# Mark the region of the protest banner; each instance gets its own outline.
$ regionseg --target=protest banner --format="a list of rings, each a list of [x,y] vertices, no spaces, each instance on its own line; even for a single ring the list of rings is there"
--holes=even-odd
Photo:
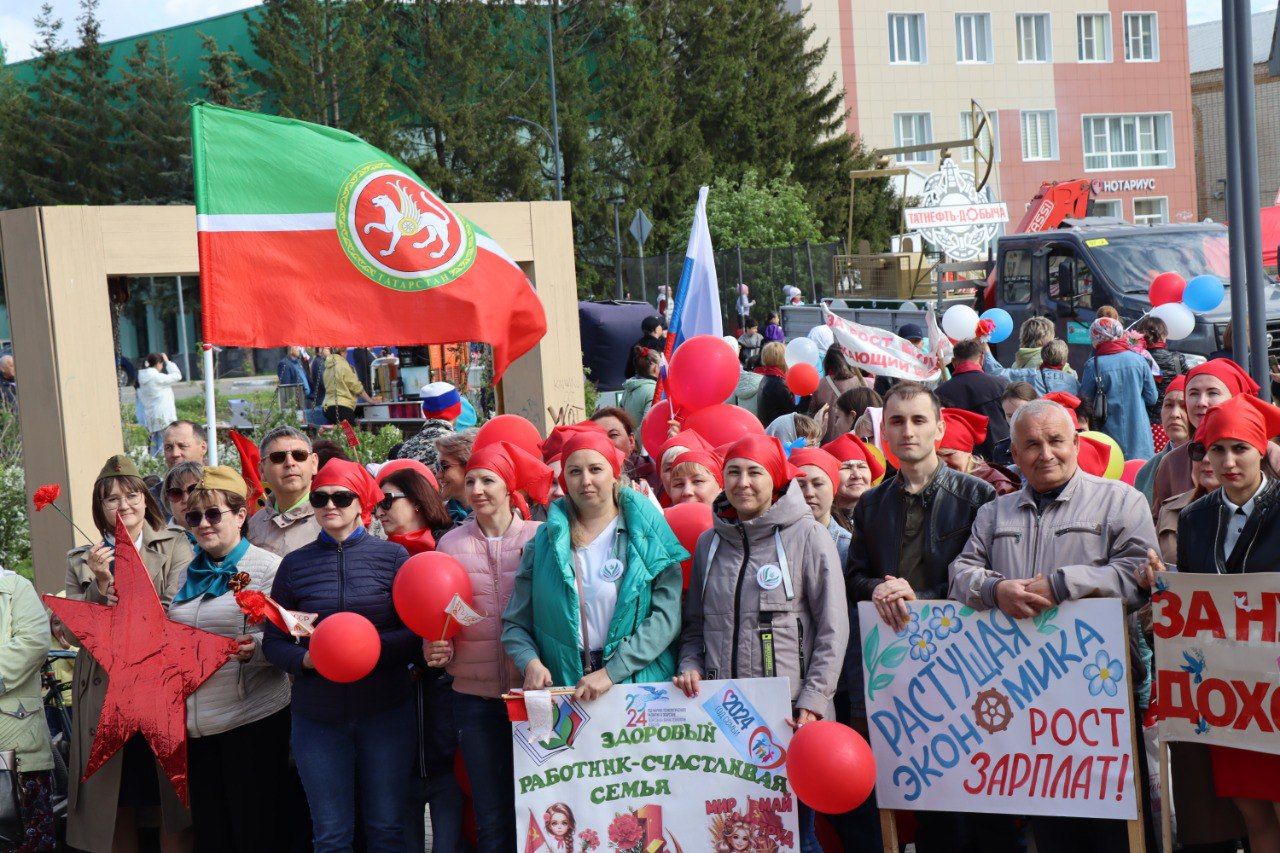
[[[785,761],[792,733],[786,723],[791,713],[789,685],[785,678],[702,681],[699,697],[688,698],[671,683],[617,685],[595,702],[576,702],[571,694],[553,693],[552,737],[530,743],[528,721],[512,723],[518,847],[522,853],[607,850],[628,853],[678,853],[709,850],[749,851],[759,853],[799,849],[797,803],[788,783]]]
[[[951,358],[950,343],[938,328],[931,308],[926,314],[930,343],[929,352],[925,352],[909,341],[885,330],[863,325],[844,319],[833,313],[823,305],[823,322],[832,331],[834,338],[851,361],[864,371],[874,374],[920,382],[932,381],[941,378],[941,369]]]
[[[996,610],[979,612],[953,601],[911,601],[908,628],[895,634],[867,601],[859,605],[870,740],[877,763],[877,802],[884,809],[1074,816],[1130,820],[1130,843],[1141,848],[1140,801],[1135,782],[1133,723],[1123,610],[1116,599],[1071,601],[1021,621]]]

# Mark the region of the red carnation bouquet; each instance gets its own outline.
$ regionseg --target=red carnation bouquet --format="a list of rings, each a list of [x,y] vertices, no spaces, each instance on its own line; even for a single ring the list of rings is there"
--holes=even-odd
[[[295,637],[309,637],[314,631],[314,623],[318,615],[287,610],[262,591],[248,588],[250,577],[246,572],[237,572],[231,579],[228,585],[233,590],[235,599],[250,625],[258,625],[265,620],[269,621],[283,632]]]

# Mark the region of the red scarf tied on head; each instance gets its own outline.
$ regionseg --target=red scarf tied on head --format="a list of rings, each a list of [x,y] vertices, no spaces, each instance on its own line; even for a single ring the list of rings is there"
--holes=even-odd
[[[687,462],[699,465],[707,470],[723,490],[723,474],[724,460],[713,451],[699,450],[686,450],[676,457],[673,464],[673,468]]]
[[[1082,402],[1080,398],[1067,392],[1058,391],[1043,395],[1042,399],[1050,400],[1059,404],[1066,408],[1071,418],[1076,429],[1081,428],[1076,411]]]
[[[1215,377],[1225,385],[1233,397],[1244,394],[1256,396],[1260,389],[1258,384],[1235,362],[1224,358],[1216,358],[1192,368],[1186,373],[1186,380],[1188,385],[1196,376],[1207,375]]]
[[[798,468],[806,466],[816,466],[825,473],[831,482],[833,490],[838,490],[841,482],[840,475],[840,461],[826,451],[819,448],[800,448],[793,451],[790,457],[790,463]]]
[[[1246,442],[1265,456],[1267,452],[1269,439],[1280,435],[1280,409],[1249,394],[1242,394],[1208,410],[1195,433],[1195,441],[1208,448],[1218,441],[1229,439]]]
[[[967,410],[955,408],[942,408],[942,414],[945,427],[943,436],[939,444],[939,449],[950,449],[972,454],[976,445],[985,441],[987,435],[989,419],[985,416]]]
[[[583,432],[597,432],[603,435],[607,435],[606,430],[595,421],[587,420],[578,423],[558,426],[554,428],[543,443],[542,448],[542,461],[548,465],[560,459],[564,444],[571,437]]]
[[[585,450],[594,451],[604,458],[611,468],[615,478],[620,478],[625,457],[621,450],[615,447],[604,432],[583,431],[572,436],[565,442],[561,452],[562,470],[559,479],[562,491],[569,492],[563,468],[574,453]]]
[[[669,438],[658,448],[656,455],[650,456],[660,467],[663,459],[673,448],[682,448],[687,451],[692,450],[715,452],[715,448],[699,434],[691,430],[684,430]]]
[[[842,463],[850,461],[861,461],[868,465],[871,472],[873,483],[883,477],[886,472],[884,464],[862,439],[852,433],[847,433],[820,447]]]
[[[1183,374],[1179,374],[1172,378],[1165,390],[1166,395],[1169,393],[1180,392],[1185,394],[1185,389],[1187,381],[1187,375]]]
[[[551,468],[519,446],[506,441],[499,441],[474,452],[465,468],[467,472],[481,469],[491,471],[503,481],[508,489],[513,506],[518,509],[526,520],[530,517],[528,504],[520,493],[524,492],[538,504],[545,505],[549,497],[553,476]]]
[[[380,487],[388,477],[400,471],[411,471],[422,477],[438,492],[439,484],[434,474],[426,465],[415,459],[399,459],[389,461],[379,468],[376,478],[376,482]]]
[[[331,486],[341,486],[355,493],[360,504],[362,524],[368,528],[375,505],[382,500],[383,495],[377,483],[363,466],[355,462],[334,458],[328,461],[319,471],[313,480],[311,488],[313,492],[321,488]]]
[[[723,455],[727,463],[734,459],[747,459],[763,467],[771,477],[775,494],[784,491],[790,481],[800,474],[799,470],[789,462],[781,442],[777,437],[753,434],[743,437],[728,447]]]

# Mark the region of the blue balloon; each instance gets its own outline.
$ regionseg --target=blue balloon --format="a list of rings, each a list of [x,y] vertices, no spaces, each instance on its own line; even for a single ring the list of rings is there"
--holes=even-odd
[[[1187,282],[1183,295],[1183,304],[1193,312],[1202,313],[1212,311],[1221,304],[1225,296],[1225,288],[1223,282],[1217,276],[1207,274],[1194,277]]]
[[[991,343],[1000,343],[1010,337],[1014,330],[1014,323],[1012,317],[1006,310],[999,308],[992,308],[982,313],[979,319],[990,320],[995,324],[995,328],[991,334],[989,339]]]

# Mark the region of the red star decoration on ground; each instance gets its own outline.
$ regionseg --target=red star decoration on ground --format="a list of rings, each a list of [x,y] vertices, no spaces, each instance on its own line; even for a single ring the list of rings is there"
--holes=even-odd
[[[85,773],[85,780],[104,765],[136,731],[143,734],[183,803],[188,803],[186,698],[238,651],[234,640],[169,620],[149,576],[124,526],[117,521],[114,578],[119,603],[109,606],[45,595],[45,602],[109,674],[108,688]]]

